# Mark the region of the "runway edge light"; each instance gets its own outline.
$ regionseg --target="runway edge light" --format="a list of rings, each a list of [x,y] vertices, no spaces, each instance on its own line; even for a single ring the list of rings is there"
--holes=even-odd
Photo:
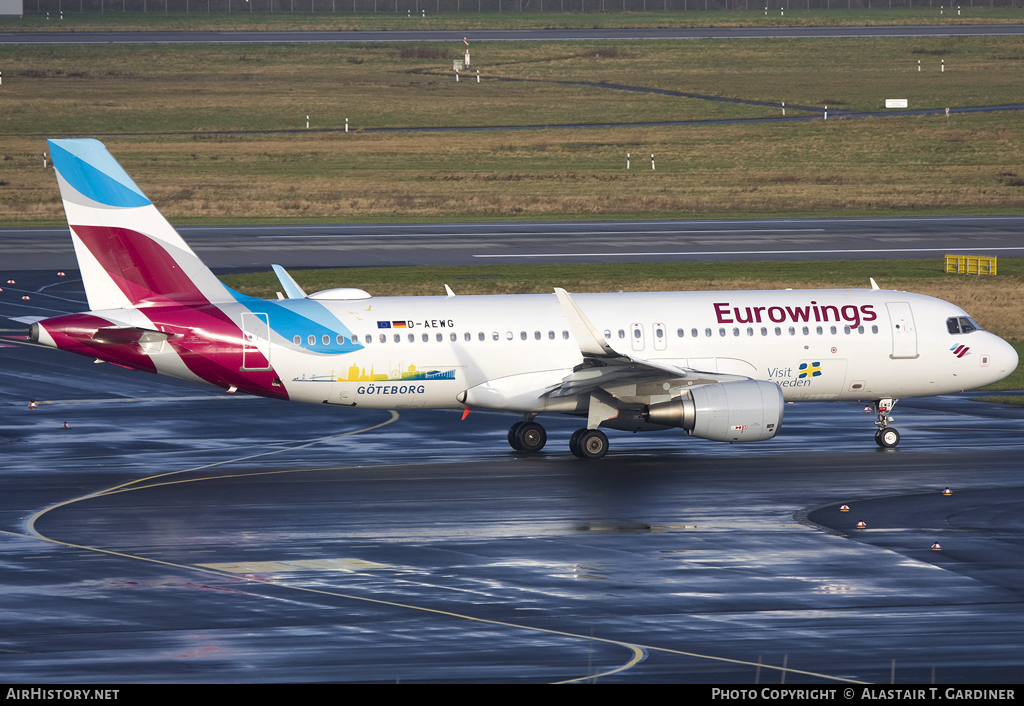
[[[866,529],[866,524],[864,521],[860,521],[856,524],[857,529]]]
[[[849,512],[849,508],[848,505],[845,504],[841,506],[840,511],[841,512]]]
[[[930,548],[934,551],[940,551],[941,547],[939,543],[935,542]]]
[[[951,488],[947,487],[943,490],[942,495],[945,496],[950,496],[953,494]]]

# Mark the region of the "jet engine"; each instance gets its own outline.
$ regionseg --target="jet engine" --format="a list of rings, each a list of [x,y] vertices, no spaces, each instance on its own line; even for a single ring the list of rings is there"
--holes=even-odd
[[[688,435],[706,439],[739,443],[766,440],[774,437],[781,426],[785,404],[781,388],[777,384],[765,381],[747,380],[741,381],[709,384],[688,389],[680,397],[670,401],[646,406],[640,416],[649,423],[683,428]]]

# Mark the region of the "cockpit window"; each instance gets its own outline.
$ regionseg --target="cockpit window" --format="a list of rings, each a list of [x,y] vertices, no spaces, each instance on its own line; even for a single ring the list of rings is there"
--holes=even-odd
[[[981,330],[980,326],[969,317],[951,317],[946,321],[949,334],[964,334],[976,331]]]

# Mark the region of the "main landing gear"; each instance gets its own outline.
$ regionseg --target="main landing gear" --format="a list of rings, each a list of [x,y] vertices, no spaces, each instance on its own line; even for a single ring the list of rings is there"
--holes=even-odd
[[[879,427],[875,435],[875,441],[881,448],[894,448],[899,444],[900,438],[899,432],[894,428],[888,426],[888,423],[894,421],[889,413],[898,400],[889,398],[885,398],[872,403],[872,407],[877,417],[875,424]]]
[[[522,421],[512,425],[508,433],[508,442],[513,449],[527,453],[537,453],[545,446],[547,438],[545,429],[538,423],[531,421]]]
[[[547,439],[546,432],[542,426],[531,419],[513,424],[508,432],[508,443],[513,449],[526,453],[536,453],[544,447]],[[569,447],[572,454],[578,458],[587,459],[596,459],[601,458],[607,453],[609,445],[607,436],[598,429],[589,429],[583,428],[574,432],[569,442]]]

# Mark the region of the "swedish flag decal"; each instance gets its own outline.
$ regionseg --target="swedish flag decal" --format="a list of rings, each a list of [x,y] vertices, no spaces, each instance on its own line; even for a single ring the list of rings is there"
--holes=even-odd
[[[803,379],[803,378],[818,377],[822,375],[820,364],[820,362],[813,362],[811,363],[801,363],[798,368],[799,372],[798,378]]]

